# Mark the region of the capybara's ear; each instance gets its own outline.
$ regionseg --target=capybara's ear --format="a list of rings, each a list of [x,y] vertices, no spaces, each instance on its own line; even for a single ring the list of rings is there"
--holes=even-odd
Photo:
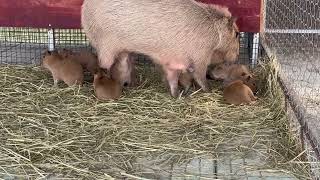
[[[44,56],[52,55],[51,54],[51,53],[48,49],[46,52],[45,50]]]
[[[237,17],[232,16],[232,18],[231,16],[228,20],[228,27],[230,31],[234,30],[234,28],[235,30],[234,25],[237,20]]]

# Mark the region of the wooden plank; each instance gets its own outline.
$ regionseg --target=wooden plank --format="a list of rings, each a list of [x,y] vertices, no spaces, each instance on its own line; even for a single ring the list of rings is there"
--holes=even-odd
[[[5,27],[23,27],[46,28],[51,24],[53,28],[81,28],[81,6],[84,0],[0,0],[0,26]],[[202,2],[218,4],[227,6],[234,16],[238,17],[237,23],[241,31],[246,32],[260,32],[260,18],[261,0],[198,0]]]
[[[260,32],[260,25],[261,5],[261,0],[198,0],[201,2],[211,4],[215,4],[222,5],[228,7],[233,16],[237,17],[238,18],[237,23],[241,32]]]
[[[50,24],[55,28],[80,28],[81,7],[83,0],[9,0],[0,0],[0,26],[5,27],[26,27],[43,28],[47,28]]]

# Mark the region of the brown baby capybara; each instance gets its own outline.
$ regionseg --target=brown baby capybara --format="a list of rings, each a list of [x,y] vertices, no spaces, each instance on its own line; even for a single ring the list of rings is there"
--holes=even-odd
[[[244,84],[245,84],[251,89],[254,94],[257,93],[258,89],[256,81],[257,81],[255,75],[253,74],[250,75],[252,76],[248,76],[244,81],[243,79]]]
[[[245,84],[244,84],[242,80],[235,80],[225,86],[223,92],[223,96],[226,102],[230,104],[238,105],[243,104],[247,104],[252,103],[256,101],[257,97],[255,97],[251,89]]]
[[[213,68],[209,70],[208,71],[208,75],[210,79],[223,80],[224,83],[230,83],[231,81],[238,80],[243,80],[252,90],[254,93],[256,90],[256,85],[254,76],[245,65],[235,64],[228,64],[222,63],[217,65]],[[179,82],[182,81],[181,85],[186,89],[192,85],[192,77],[190,77],[190,73],[181,73],[179,77]]]
[[[62,57],[67,58],[71,58],[80,63],[84,69],[88,70],[91,74],[94,74],[96,69],[98,66],[98,60],[96,55],[91,52],[87,50],[82,50],[79,52],[73,52],[70,50],[66,49],[62,49],[59,53]]]
[[[58,86],[58,82],[61,81],[65,82],[68,86],[79,85],[83,83],[84,74],[83,76],[83,69],[81,65],[77,62],[69,58],[64,58],[56,51],[51,52],[47,51],[41,63],[41,66],[51,72],[54,82],[54,87]]]
[[[141,53],[149,56],[153,62],[162,66],[165,72],[167,81],[170,87],[171,96],[177,97],[179,93],[178,90],[178,78],[181,72],[192,72],[193,78],[205,92],[209,90],[206,80],[206,71],[208,65],[226,61],[233,62],[237,59],[239,52],[239,43],[238,28],[233,18],[227,8],[214,5],[208,5],[192,0],[160,0],[156,1],[150,0],[85,0],[82,6],[82,16],[81,20],[83,29],[93,47],[97,49],[100,67],[109,70],[116,60],[116,56],[123,51]],[[222,58],[220,60],[212,57],[218,52]]]
[[[257,91],[256,78],[253,73],[250,72],[247,66],[239,64],[219,64],[209,72],[209,76],[214,79],[219,80],[223,80],[223,84],[227,84],[235,80],[242,80],[245,84],[251,88],[254,93]]]
[[[193,84],[193,78],[191,73],[187,72],[183,73],[181,73],[179,77],[179,81],[178,79],[179,85],[181,85],[183,88],[185,93],[187,93],[190,89]]]
[[[121,95],[122,91],[122,87],[119,82],[116,81],[106,76],[106,75],[102,70],[98,68],[95,73],[94,76],[94,80],[93,84],[94,90],[96,97],[100,100],[114,100],[118,99]]]
[[[227,81],[239,79],[243,80],[249,78],[247,77],[252,77],[252,75],[249,70],[247,66],[239,64],[229,64],[221,63],[223,64],[219,64],[210,71],[209,74],[213,79],[220,80],[229,80]]]

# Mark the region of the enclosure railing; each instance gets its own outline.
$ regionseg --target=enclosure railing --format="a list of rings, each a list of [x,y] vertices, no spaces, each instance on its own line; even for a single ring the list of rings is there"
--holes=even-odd
[[[315,177],[320,178],[319,168],[320,154],[320,93],[320,53],[319,49],[320,43],[320,18],[319,14],[320,8],[320,2],[316,0],[276,0],[264,0],[263,7],[263,20],[262,32],[263,45],[269,56],[274,56],[281,67],[279,76],[279,80],[284,92],[288,108],[293,110],[295,122],[300,130],[300,137],[302,144],[306,150],[308,158],[311,162],[312,170]]]

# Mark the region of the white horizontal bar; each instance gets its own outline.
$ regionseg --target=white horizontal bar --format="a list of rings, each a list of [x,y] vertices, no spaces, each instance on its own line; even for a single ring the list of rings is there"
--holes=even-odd
[[[281,33],[296,34],[320,34],[320,29],[265,29],[264,32],[267,33]]]

